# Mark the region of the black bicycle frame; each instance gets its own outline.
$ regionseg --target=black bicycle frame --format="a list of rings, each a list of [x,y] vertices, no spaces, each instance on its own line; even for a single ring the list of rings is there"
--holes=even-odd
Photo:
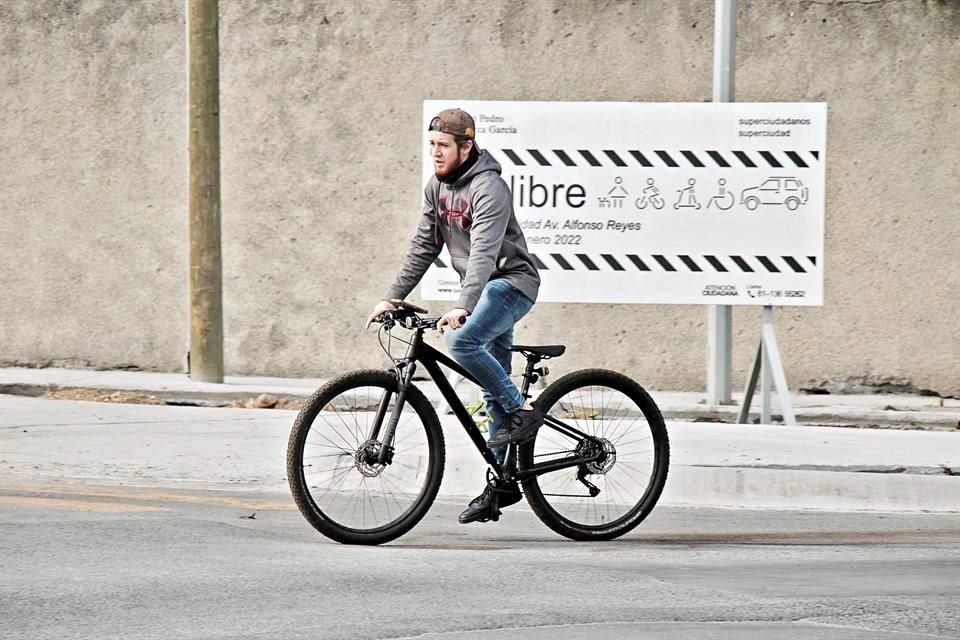
[[[423,328],[417,328],[403,358],[395,361],[400,375],[397,401],[381,442],[391,443],[400,417],[400,413],[418,362],[423,365],[477,449],[499,478],[505,478],[505,470],[488,447],[484,438],[471,415],[465,407],[441,369],[441,364],[482,388],[482,384],[470,373],[451,358],[423,341]],[[549,472],[593,462],[603,457],[602,444],[595,438],[549,415],[545,419],[545,424],[572,438],[584,440],[600,445],[594,455],[577,455],[533,465],[529,468],[511,473],[512,479],[520,481]],[[381,400],[371,439],[376,439],[390,403],[390,393],[386,392]],[[533,370],[539,359],[534,357],[528,360],[521,393],[528,398],[529,384]],[[379,453],[380,463],[386,463],[389,456],[388,447],[382,447]],[[507,462],[514,457],[508,454]],[[510,444],[512,450],[516,445]]]

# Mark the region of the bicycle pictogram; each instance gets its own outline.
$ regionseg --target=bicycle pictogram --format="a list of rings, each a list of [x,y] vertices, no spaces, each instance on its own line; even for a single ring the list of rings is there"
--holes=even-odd
[[[653,208],[658,210],[663,208],[665,203],[653,178],[647,178],[646,182],[647,186],[642,190],[642,195],[635,200],[635,204],[636,208],[641,210],[651,205]]]

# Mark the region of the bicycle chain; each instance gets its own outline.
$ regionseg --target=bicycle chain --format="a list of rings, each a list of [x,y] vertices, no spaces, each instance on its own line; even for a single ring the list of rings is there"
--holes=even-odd
[[[559,497],[573,497],[578,498],[582,497],[587,498],[594,498],[588,494],[561,494],[543,493],[542,495],[546,496]]]

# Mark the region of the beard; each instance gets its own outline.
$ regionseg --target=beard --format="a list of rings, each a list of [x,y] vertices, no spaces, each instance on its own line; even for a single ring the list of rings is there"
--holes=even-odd
[[[441,180],[446,178],[455,173],[460,167],[463,163],[463,160],[455,164],[450,166],[445,169],[440,169],[435,166],[435,174],[437,178]]]

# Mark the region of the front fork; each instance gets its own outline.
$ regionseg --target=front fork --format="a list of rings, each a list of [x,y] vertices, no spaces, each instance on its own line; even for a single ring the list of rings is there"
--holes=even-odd
[[[416,370],[416,363],[411,360],[406,360],[398,364],[399,374],[396,400],[388,422],[381,435],[381,427],[391,404],[392,391],[386,390],[381,399],[368,442],[381,442],[376,458],[378,464],[385,465],[391,462],[394,449],[393,444],[395,435],[409,388]]]

